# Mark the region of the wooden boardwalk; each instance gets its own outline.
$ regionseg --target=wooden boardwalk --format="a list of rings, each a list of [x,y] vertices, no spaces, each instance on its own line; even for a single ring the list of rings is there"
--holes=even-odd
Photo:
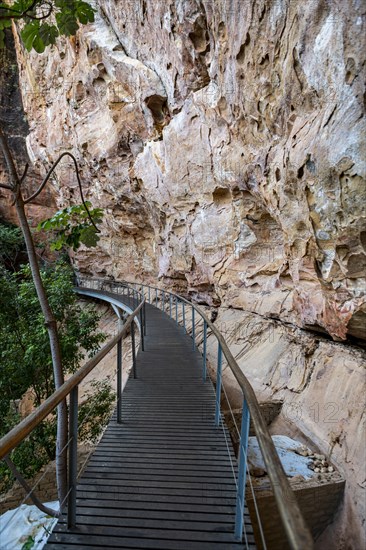
[[[123,423],[118,425],[114,414],[99,444],[90,459],[78,483],[77,515],[77,528],[68,529],[64,515],[58,522],[45,548],[49,550],[109,548],[129,549],[220,550],[255,548],[252,529],[247,511],[245,515],[245,528],[248,545],[234,541],[234,523],[236,486],[233,469],[236,475],[236,462],[227,428],[214,426],[215,399],[211,381],[202,382],[202,355],[192,350],[192,338],[166,314],[152,305],[146,304],[147,333],[145,339],[145,351],[137,354],[137,379],[130,376],[122,396]],[[131,307],[134,302],[120,295],[120,300]]]

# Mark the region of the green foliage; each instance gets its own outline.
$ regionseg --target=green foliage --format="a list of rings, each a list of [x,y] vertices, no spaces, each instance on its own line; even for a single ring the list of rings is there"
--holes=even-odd
[[[9,224],[0,222],[0,265],[14,270],[17,260],[19,254],[24,248],[24,241],[21,230],[17,227]]]
[[[108,423],[114,404],[115,398],[115,394],[112,390],[109,376],[102,381],[92,380],[90,386],[95,391],[88,391],[85,396],[84,401],[79,408],[79,436],[82,441],[87,441],[96,442],[104,427]]]
[[[96,228],[91,222],[88,213],[83,205],[75,205],[59,211],[51,218],[43,221],[37,227],[38,230],[50,231],[54,232],[55,237],[51,244],[51,250],[58,251],[65,247],[76,250],[83,244],[88,247],[92,247],[96,246],[99,240],[99,236]],[[99,208],[91,209],[91,202],[86,202],[90,215],[95,225],[101,223],[103,215],[103,210]]]
[[[11,27],[11,23],[12,24],[10,19],[0,19],[0,49],[4,48],[5,46],[5,29]],[[0,13],[1,15],[1,11],[0,9]],[[1,7],[1,3],[0,5]]]
[[[0,48],[4,46],[4,29],[11,26],[11,20],[21,20],[23,24],[21,32],[21,36],[26,49],[29,51],[33,49],[39,53],[43,53],[46,47],[55,44],[57,36],[74,36],[79,28],[79,24],[86,24],[94,21],[94,16],[95,10],[86,2],[82,0],[16,0],[14,3],[8,3],[0,2]]]
[[[31,536],[30,535],[27,539],[27,540],[23,545],[21,550],[32,550],[34,547],[35,543],[35,539]]]
[[[0,348],[1,352],[0,369],[0,437],[6,433],[21,420],[16,406],[27,391],[35,407],[54,392],[52,361],[48,336],[41,310],[32,279],[29,266],[23,266],[18,272],[12,273],[0,267]],[[64,370],[65,374],[74,372],[79,366],[82,360],[95,354],[106,337],[97,330],[100,317],[93,306],[81,307],[73,290],[73,273],[69,265],[60,262],[50,267],[42,269],[41,273],[46,292],[57,323]],[[55,457],[56,425],[56,415],[51,415],[36,428],[25,441],[12,452],[11,458],[20,471],[29,478],[35,475],[43,465]],[[80,423],[90,414],[85,425],[81,424],[81,438],[94,439],[109,415],[114,398],[110,385],[105,381],[96,383],[91,387],[101,393],[95,396],[89,393],[86,408],[80,407]],[[3,462],[0,463],[0,485],[4,490],[13,479]]]

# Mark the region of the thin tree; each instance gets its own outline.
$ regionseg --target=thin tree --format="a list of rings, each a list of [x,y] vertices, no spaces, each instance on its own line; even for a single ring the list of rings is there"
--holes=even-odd
[[[35,1],[18,0],[11,4],[0,3],[0,47],[4,45],[4,29],[12,26],[15,33],[14,21],[22,21],[23,28],[20,34],[27,49],[34,49],[41,54],[48,45],[55,44],[58,35],[72,36],[79,28],[78,21],[83,24],[94,20],[94,10],[85,2],[81,1],[59,0]],[[4,131],[0,127],[0,147],[7,166],[9,180],[6,184],[1,182],[0,187],[11,192],[20,227],[23,233],[33,280],[44,317],[49,339],[52,359],[55,388],[58,389],[64,382],[64,376],[56,321],[50,306],[42,280],[35,247],[25,208],[43,189],[49,180],[52,173],[62,158],[67,155],[73,160],[84,207],[89,214],[88,208],[82,195],[81,184],[77,162],[74,156],[69,153],[64,153],[58,158],[49,171],[37,191],[30,197],[23,196],[23,189],[28,170],[28,164],[24,167],[23,174],[19,174]],[[64,504],[67,496],[67,452],[68,432],[66,400],[58,405],[57,414],[56,471],[57,484],[60,507]],[[45,21],[54,12],[57,24],[50,24]],[[94,227],[98,231],[90,215],[89,218]]]

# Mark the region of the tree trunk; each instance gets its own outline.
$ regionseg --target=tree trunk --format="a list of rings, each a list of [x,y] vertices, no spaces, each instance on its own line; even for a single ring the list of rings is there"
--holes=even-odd
[[[57,329],[57,324],[50,307],[41,277],[34,244],[29,225],[26,217],[24,204],[20,187],[21,183],[5,136],[0,127],[0,146],[3,152],[9,170],[11,183],[11,188],[15,196],[15,205],[21,229],[23,233],[28,254],[29,262],[37,294],[45,320],[45,324],[48,331],[52,360],[55,386],[57,390],[64,382],[63,369]],[[57,407],[57,430],[56,453],[56,470],[58,493],[60,506],[64,506],[67,493],[67,446],[68,434],[66,401],[64,401]]]

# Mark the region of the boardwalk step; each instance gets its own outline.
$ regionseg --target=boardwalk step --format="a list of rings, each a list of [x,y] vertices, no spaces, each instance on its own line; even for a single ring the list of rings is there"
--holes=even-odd
[[[68,528],[66,518],[61,516],[47,544],[45,550],[109,549],[212,550],[240,550],[246,547],[255,549],[253,533],[247,508],[243,511],[248,546],[234,539],[237,465],[229,432],[225,426],[215,427],[215,394],[211,381],[202,381],[202,357],[197,350],[193,351],[191,338],[165,314],[151,305],[146,305],[147,330],[144,352],[139,351],[137,357],[137,379],[130,375],[122,397],[122,424],[117,424],[115,411],[101,440],[78,481],[76,527]],[[122,300],[132,309],[137,303],[121,295]],[[116,296],[106,292],[103,297]]]

